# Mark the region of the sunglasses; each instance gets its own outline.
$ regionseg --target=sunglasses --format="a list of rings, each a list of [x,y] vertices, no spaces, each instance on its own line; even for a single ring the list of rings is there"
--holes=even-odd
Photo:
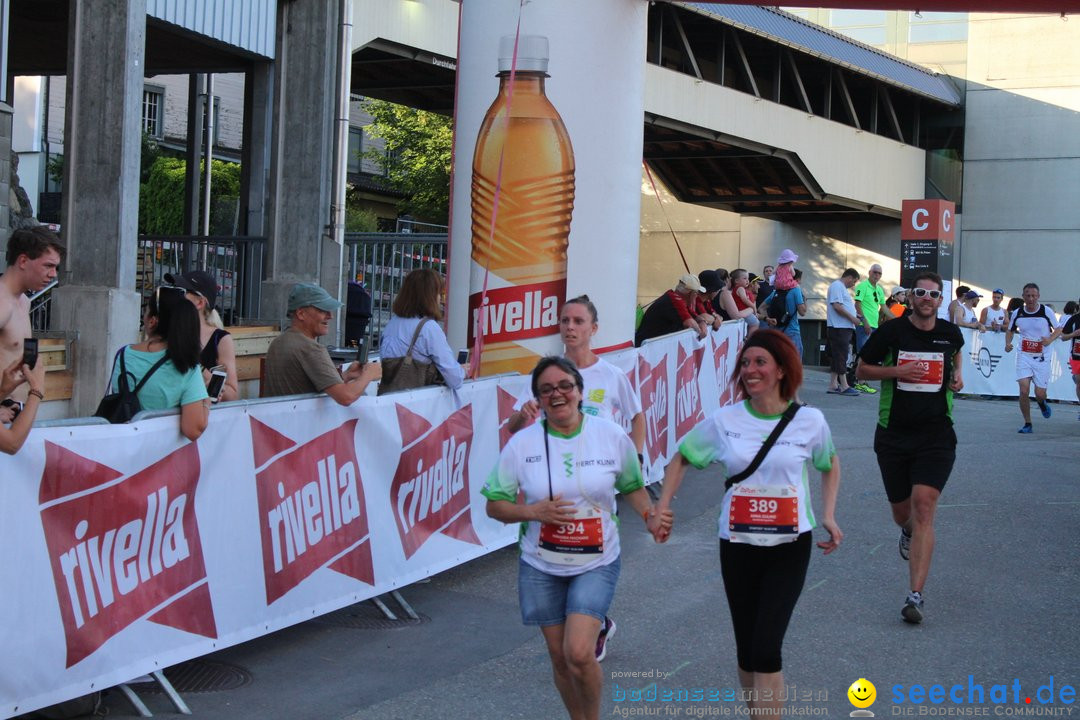
[[[576,384],[570,381],[565,380],[553,385],[547,384],[539,386],[538,391],[539,397],[545,398],[551,396],[556,390],[561,394],[565,395],[570,393],[577,387]]]
[[[942,292],[939,290],[934,290],[923,288],[916,288],[911,290],[911,294],[918,298],[923,298],[928,296],[932,299],[938,299],[942,296]]]
[[[185,289],[177,286],[169,285],[159,285],[155,290],[154,296],[155,304],[159,303],[162,290],[181,292],[183,294],[188,293]]]

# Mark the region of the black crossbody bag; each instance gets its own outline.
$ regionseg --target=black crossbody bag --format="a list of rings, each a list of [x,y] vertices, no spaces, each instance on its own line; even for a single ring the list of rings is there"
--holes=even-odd
[[[783,431],[793,418],[801,406],[793,401],[784,412],[779,421],[761,447],[749,466],[739,473],[728,478],[725,483],[725,492],[735,484],[743,481],[753,474],[758,468]]]

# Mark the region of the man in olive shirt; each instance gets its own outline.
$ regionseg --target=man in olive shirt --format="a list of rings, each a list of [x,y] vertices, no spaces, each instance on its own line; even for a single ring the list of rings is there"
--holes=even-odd
[[[327,334],[334,310],[343,306],[318,285],[302,283],[292,287],[288,301],[288,314],[292,324],[272,342],[267,351],[264,397],[324,392],[341,405],[348,406],[361,396],[370,382],[381,378],[381,366],[376,362],[364,364],[353,362],[342,376],[331,359],[328,350],[316,340]]]

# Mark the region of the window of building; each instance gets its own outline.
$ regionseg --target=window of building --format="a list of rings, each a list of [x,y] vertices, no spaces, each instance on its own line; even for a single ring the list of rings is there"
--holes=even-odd
[[[164,87],[144,87],[142,109],[142,128],[145,133],[153,138],[162,139],[164,127]]]
[[[967,13],[928,12],[917,15],[913,13],[909,14],[909,42],[913,43],[936,42],[953,42],[966,40],[968,32]]]
[[[348,147],[347,170],[348,173],[357,173],[361,172],[362,164],[362,154],[364,150],[363,143],[363,132],[361,128],[357,127],[349,127]]]
[[[833,28],[840,28],[875,25],[885,25],[887,21],[887,15],[886,11],[869,10],[833,10],[831,14],[830,23]]]

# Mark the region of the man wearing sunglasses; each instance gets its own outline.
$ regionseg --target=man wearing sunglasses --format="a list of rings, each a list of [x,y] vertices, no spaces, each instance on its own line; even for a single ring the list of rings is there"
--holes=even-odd
[[[959,353],[965,341],[957,326],[936,316],[942,302],[943,281],[937,273],[923,273],[917,277],[909,294],[910,314],[883,324],[865,341],[855,375],[862,380],[881,380],[879,418],[873,443],[894,520],[900,528],[899,553],[909,564],[910,591],[901,610],[902,620],[915,625],[923,620],[923,590],[928,575],[935,539],[933,522],[937,503],[955,461],[956,438],[952,416],[953,394],[963,388]]]
[[[1020,333],[1021,341],[1016,361],[1016,374],[1019,390],[1019,404],[1024,424],[1017,432],[1030,435],[1033,431],[1030,408],[1030,386],[1034,382],[1036,400],[1044,418],[1050,419],[1051,409],[1047,402],[1047,388],[1050,372],[1050,360],[1045,350],[1062,332],[1057,326],[1055,313],[1046,306],[1039,303],[1040,291],[1037,284],[1029,283],[1024,286],[1022,294],[1024,305],[1017,309],[1008,320],[1005,338],[1005,352],[1011,352],[1014,333]]]

